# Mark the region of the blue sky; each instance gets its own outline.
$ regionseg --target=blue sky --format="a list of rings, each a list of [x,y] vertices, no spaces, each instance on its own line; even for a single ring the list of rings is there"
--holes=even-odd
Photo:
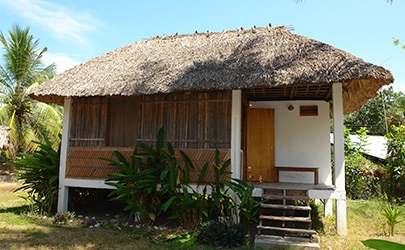
[[[90,0],[0,0],[0,30],[5,34],[14,23],[24,27],[30,27],[31,34],[40,40],[40,47],[48,47],[46,63],[57,63],[59,73],[74,65],[136,41],[158,35],[184,34],[196,31],[203,32],[209,30],[215,32],[243,28],[248,29],[254,25],[262,27],[270,23],[274,26],[285,25],[294,27],[294,33],[321,41],[348,52],[369,62],[382,66],[391,71],[395,79],[393,86],[395,90],[405,92],[405,50],[393,45],[393,37],[398,38],[405,43],[405,0],[396,0],[390,5],[384,0],[303,0],[299,2],[292,0],[262,0],[258,1],[220,0],[189,1],[183,0],[172,1],[142,0],[127,1],[121,0],[110,1]]]

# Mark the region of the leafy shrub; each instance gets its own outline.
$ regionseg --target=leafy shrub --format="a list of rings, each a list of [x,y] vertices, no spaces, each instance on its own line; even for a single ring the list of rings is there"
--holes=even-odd
[[[264,199],[262,200],[255,199],[253,196],[254,185],[248,183],[242,180],[237,179],[233,179],[233,182],[227,183],[239,198],[238,206],[240,213],[241,224],[248,228],[251,223],[258,223],[258,217],[257,215],[260,209],[260,205],[268,201]]]
[[[392,132],[387,135],[388,142],[388,146],[387,155],[388,153],[386,168],[386,173],[383,179],[383,190],[385,194],[390,202],[397,201],[405,199],[405,126],[402,125],[398,127],[394,126],[391,127]]]
[[[207,162],[203,167],[199,175],[197,188],[198,192],[189,184],[189,175],[190,169],[194,168],[193,164],[183,151],[174,151],[170,143],[167,143],[167,148],[163,150],[163,141],[164,133],[162,128],[158,134],[156,148],[140,143],[135,149],[129,161],[119,152],[115,152],[116,159],[104,159],[112,165],[121,169],[121,173],[110,173],[106,184],[116,187],[110,194],[113,200],[124,200],[127,204],[123,210],[130,212],[130,216],[138,214],[143,224],[153,224],[157,217],[164,213],[167,217],[177,219],[182,227],[188,229],[195,229],[201,222],[209,220],[218,220],[225,217],[229,218],[236,214],[238,207],[241,212],[241,216],[244,220],[244,224],[247,228],[250,222],[256,222],[256,217],[260,204],[265,201],[255,201],[252,194],[254,186],[240,180],[229,181],[231,173],[227,170],[230,164],[230,159],[223,162],[220,159],[220,154],[217,149],[213,165]],[[212,180],[206,178],[206,173],[209,167],[213,168],[214,175]],[[239,199],[236,203],[231,193],[232,189]],[[179,161],[183,162],[180,167]]]
[[[187,228],[191,224],[198,225],[195,221],[199,221],[198,205],[200,200],[196,192],[191,197],[188,192],[188,188],[192,189],[188,186],[189,176],[189,168],[193,167],[190,160],[183,152],[175,153],[170,143],[167,143],[167,150],[163,149],[163,145],[164,133],[162,128],[158,134],[156,149],[145,144],[141,144],[136,147],[129,162],[120,152],[115,152],[117,159],[103,159],[110,162],[110,164],[121,169],[121,173],[110,173],[106,184],[117,187],[111,194],[113,200],[124,200],[127,204],[124,210],[130,212],[130,217],[138,213],[143,224],[153,224],[157,216],[168,211],[177,217],[183,225],[188,224]],[[185,163],[181,168],[177,159],[180,155]]]
[[[346,156],[345,162],[346,172],[346,192],[348,197],[352,199],[368,199],[377,196],[380,190],[379,189],[380,175],[376,174],[379,170],[379,166],[375,164],[369,160],[365,158],[359,153],[354,153]]]
[[[203,167],[199,175],[198,185],[205,185],[204,192],[205,193],[207,192],[206,188],[210,187],[212,193],[207,196],[208,202],[208,214],[210,218],[214,220],[223,217],[230,217],[235,208],[232,197],[229,192],[230,188],[228,185],[231,172],[227,171],[228,167],[230,164],[230,159],[226,160],[225,162],[221,162],[220,158],[220,154],[217,148],[216,152],[214,164],[209,165],[208,161]],[[214,170],[214,176],[213,180],[207,181],[206,178],[206,172],[209,166]]]
[[[52,143],[47,139],[45,143],[33,142],[39,145],[37,150],[32,155],[24,153],[20,153],[19,156],[15,162],[9,162],[8,164],[12,165],[16,168],[14,173],[17,179],[22,182],[23,186],[15,191],[22,190],[27,191],[28,197],[25,199],[31,203],[31,212],[49,215],[56,211],[58,192],[59,187],[58,187],[60,151],[60,146],[56,149],[52,148]]]
[[[227,220],[223,220],[221,221],[211,221],[201,227],[198,232],[197,237],[197,243],[201,244],[215,247],[234,248],[238,246],[243,245],[247,242],[247,231],[245,227],[240,224],[233,224]]]

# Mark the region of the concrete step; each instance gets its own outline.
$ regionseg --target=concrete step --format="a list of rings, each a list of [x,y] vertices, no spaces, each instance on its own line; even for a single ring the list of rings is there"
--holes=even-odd
[[[291,205],[287,205],[271,204],[263,203],[265,204],[261,204],[261,208],[275,209],[286,210],[295,210],[306,211],[310,211],[311,209],[311,207],[309,206],[305,206]]]
[[[270,200],[303,200],[308,201],[310,198],[307,196],[297,196],[281,195],[263,194],[262,197],[263,199]]]
[[[310,217],[302,217],[284,216],[278,216],[264,215],[260,215],[259,218],[261,220],[272,220],[281,221],[298,222],[310,223],[312,222]]]
[[[301,234],[307,234],[310,236],[311,236],[317,233],[316,232],[315,230],[308,229],[290,228],[283,227],[265,226],[257,226],[257,229],[268,230],[280,231],[288,233]]]
[[[320,250],[320,246],[316,237],[313,237],[311,241],[307,238],[295,237],[283,237],[277,236],[261,235],[257,235],[255,239],[254,244],[255,248],[268,249],[273,249],[284,248],[293,250],[297,249],[298,250]]]

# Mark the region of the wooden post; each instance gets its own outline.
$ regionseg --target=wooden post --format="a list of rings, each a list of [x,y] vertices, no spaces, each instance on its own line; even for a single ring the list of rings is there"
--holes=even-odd
[[[67,153],[69,142],[70,127],[71,115],[71,111],[72,101],[71,97],[66,97],[64,100],[64,112],[62,132],[61,145],[60,163],[59,168],[59,192],[58,197],[57,212],[61,213],[68,210],[68,194],[69,189],[66,183],[66,176],[65,178],[66,169]]]
[[[240,179],[241,177],[241,138],[241,133],[242,99],[242,90],[232,90],[232,112],[231,114],[232,118],[231,131],[231,164],[232,178]]]
[[[346,203],[345,180],[345,174],[344,151],[344,140],[343,117],[343,112],[342,83],[333,83],[333,112],[334,134],[334,164],[335,182],[336,192],[341,195],[336,201],[336,227],[338,235],[347,235],[346,214]]]

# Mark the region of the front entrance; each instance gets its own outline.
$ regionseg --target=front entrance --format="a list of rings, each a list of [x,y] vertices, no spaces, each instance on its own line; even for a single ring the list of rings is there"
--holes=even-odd
[[[274,148],[275,143],[274,140],[274,109],[269,109],[249,108],[247,111],[247,150],[246,154],[247,160],[247,180],[256,181],[267,181],[274,182],[276,178],[274,166],[275,165]]]

